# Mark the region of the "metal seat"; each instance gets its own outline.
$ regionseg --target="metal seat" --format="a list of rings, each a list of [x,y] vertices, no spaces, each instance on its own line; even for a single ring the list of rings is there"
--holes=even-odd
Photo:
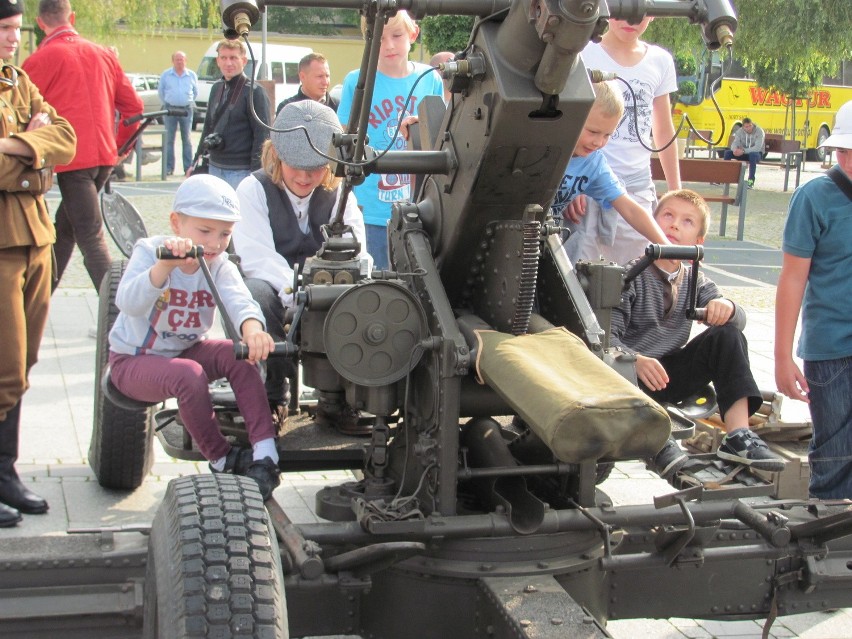
[[[101,389],[103,393],[111,403],[123,409],[131,411],[144,409],[156,405],[160,402],[146,402],[128,397],[119,391],[110,380],[110,365],[107,363],[100,381]]]
[[[715,413],[718,409],[716,392],[712,386],[709,384],[700,391],[678,402],[673,404],[683,415],[692,420],[705,418]]]

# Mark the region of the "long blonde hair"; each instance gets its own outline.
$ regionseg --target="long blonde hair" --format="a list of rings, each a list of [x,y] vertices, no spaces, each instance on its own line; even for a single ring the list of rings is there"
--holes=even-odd
[[[281,167],[284,163],[275,149],[270,140],[264,142],[262,149],[261,162],[263,170],[272,178],[273,182],[279,185],[283,184],[283,173]],[[326,173],[320,186],[328,190],[335,190],[341,181],[341,178],[335,176],[331,170],[330,165],[326,165],[325,169]]]

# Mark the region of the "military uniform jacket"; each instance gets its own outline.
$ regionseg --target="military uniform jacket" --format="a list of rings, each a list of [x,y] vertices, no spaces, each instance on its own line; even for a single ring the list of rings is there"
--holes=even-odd
[[[22,70],[14,68],[18,75],[16,87],[0,92],[0,138],[17,137],[33,151],[32,159],[0,153],[0,219],[0,248],[23,246],[43,246],[55,242],[55,231],[42,195],[34,194],[27,190],[33,177],[33,169],[68,163],[74,156],[76,148],[76,136],[71,125],[46,103],[36,87]],[[44,111],[50,118],[51,124],[32,131],[26,131],[32,115]]]

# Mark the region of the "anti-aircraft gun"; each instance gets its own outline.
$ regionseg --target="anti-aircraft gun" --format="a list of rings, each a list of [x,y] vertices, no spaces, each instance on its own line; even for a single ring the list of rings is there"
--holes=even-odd
[[[595,95],[580,50],[603,33],[609,16],[637,22],[647,15],[687,18],[699,24],[708,47],[731,46],[737,21],[728,0],[601,2],[593,0],[402,0],[398,2],[296,0],[265,5],[358,7],[366,19],[367,42],[347,134],[337,138],[338,174],[354,185],[367,173],[408,173],[421,176],[413,202],[395,205],[388,229],[391,269],[364,277],[353,265],[336,221],[330,226],[329,250],[306,262],[290,328],[289,353],[300,360],[305,381],[329,401],[335,396],[376,417],[360,481],[320,491],[316,511],[332,523],[282,527],[289,626],[293,635],[360,632],[372,636],[605,636],[595,622],[634,616],[744,618],[840,605],[848,599],[852,514],[824,503],[750,502],[698,488],[678,492],[647,506],[614,508],[595,486],[608,461],[651,456],[670,434],[669,416],[626,381],[631,366],[608,347],[609,309],[618,304],[626,273],[614,265],[584,263],[574,271],[561,250],[559,231],[546,212]],[[420,105],[421,150],[397,152],[368,148],[364,134],[384,20],[400,8],[415,16],[447,12],[477,16],[469,46],[442,69],[454,95],[449,103]],[[222,0],[223,21],[233,37],[245,37],[264,3]],[[192,594],[174,583],[156,601],[188,601]],[[526,427],[516,428],[509,421],[516,415]]]
[[[348,131],[334,143],[338,174],[354,185],[367,173],[415,174],[418,187],[412,202],[394,205],[388,229],[391,269],[366,274],[335,220],[324,249],[303,268],[285,352],[299,361],[305,382],[330,404],[341,400],[375,417],[372,437],[361,467],[363,479],[319,492],[316,510],[328,523],[293,526],[275,502],[267,505],[278,536],[268,535],[277,572],[277,538],[282,542],[281,575],[265,574],[267,604],[239,610],[239,596],[219,596],[215,616],[210,613],[216,570],[225,571],[242,534],[218,544],[219,559],[204,560],[205,513],[233,509],[247,488],[240,478],[199,477],[174,481],[152,529],[145,611],[164,636],[183,636],[196,626],[209,634],[217,623],[278,629],[288,622],[291,635],[350,633],[379,637],[603,636],[606,619],[637,617],[757,618],[846,604],[851,586],[852,516],[844,507],[820,502],[749,501],[697,487],[661,498],[653,505],[615,508],[596,486],[610,462],[653,456],[671,432],[669,415],[627,381],[631,364],[608,347],[609,309],[618,304],[626,273],[614,264],[581,263],[575,272],[561,249],[559,230],[546,213],[595,94],[580,50],[604,32],[608,16],[638,22],[645,16],[682,17],[699,24],[708,47],[731,46],[737,21],[728,0],[655,1],[539,0],[301,0],[261,2],[222,0],[223,23],[232,37],[245,37],[266,6],[356,8],[366,19],[367,42]],[[401,8],[418,18],[438,12],[478,16],[467,48],[441,69],[454,94],[449,104],[424,102],[420,108],[420,150],[392,152],[369,147],[364,135],[384,20]],[[648,252],[697,259],[690,249],[651,247]],[[251,532],[266,535],[262,510]],[[181,563],[198,560],[193,576]]]

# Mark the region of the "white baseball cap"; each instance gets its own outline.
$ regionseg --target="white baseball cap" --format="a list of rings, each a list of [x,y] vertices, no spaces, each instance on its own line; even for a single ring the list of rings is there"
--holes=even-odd
[[[849,101],[840,107],[837,113],[834,126],[832,133],[819,147],[830,147],[846,149],[852,149],[852,101]]]
[[[207,174],[191,175],[184,181],[176,191],[173,206],[173,210],[188,216],[230,222],[236,222],[240,220],[239,201],[236,192],[228,183],[221,179]]]

